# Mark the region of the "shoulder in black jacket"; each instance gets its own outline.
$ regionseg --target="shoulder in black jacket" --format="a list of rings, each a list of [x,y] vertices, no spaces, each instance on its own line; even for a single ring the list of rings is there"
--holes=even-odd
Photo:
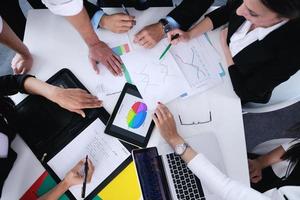
[[[207,10],[213,3],[213,0],[183,0],[179,5],[168,14],[168,16],[172,17],[174,20],[180,24],[180,28],[185,31],[189,29]]]
[[[6,134],[9,140],[9,144],[13,140],[16,134],[14,128],[17,124],[14,124],[15,118],[16,118],[14,110],[14,103],[6,96],[15,94],[18,92],[24,92],[24,82],[26,78],[30,77],[30,75],[9,75],[5,76],[1,76],[0,79],[0,133]],[[0,164],[1,168],[0,173],[0,196],[1,198],[2,188],[7,177],[12,167],[17,156],[15,152],[10,148],[9,149],[7,158],[0,158]]]
[[[229,67],[229,71],[231,79],[235,92],[240,98],[243,104],[248,102],[267,103],[271,97],[273,89],[280,84],[288,79],[300,69],[300,58],[299,54],[300,50],[300,19],[295,19],[289,21],[284,25],[268,34],[263,40],[254,42],[242,50],[232,58],[235,64]],[[229,43],[231,37],[235,32],[244,22],[246,18],[236,15],[236,9],[241,5],[242,1],[239,0],[235,0],[207,15],[212,21],[215,29],[228,22],[228,32],[227,43]]]

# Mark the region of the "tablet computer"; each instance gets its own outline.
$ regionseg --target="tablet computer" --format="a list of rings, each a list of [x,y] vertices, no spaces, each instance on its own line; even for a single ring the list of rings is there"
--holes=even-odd
[[[111,116],[107,124],[105,131],[107,134],[118,138],[126,142],[139,147],[146,147],[154,127],[154,123],[152,119],[152,115],[153,111],[149,111],[147,105],[143,100],[136,86],[128,83],[126,83],[119,98]]]

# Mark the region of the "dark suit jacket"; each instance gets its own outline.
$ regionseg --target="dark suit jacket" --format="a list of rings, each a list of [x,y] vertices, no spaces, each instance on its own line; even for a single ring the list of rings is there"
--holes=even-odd
[[[1,76],[0,79],[0,132],[8,136],[9,144],[14,139],[16,132],[15,128],[18,126],[15,122],[16,118],[14,108],[14,104],[11,99],[5,96],[15,94],[18,92],[24,92],[24,82],[26,78],[30,77],[30,75],[9,75],[5,76]],[[2,188],[7,177],[12,167],[17,156],[15,152],[10,148],[9,149],[7,158],[0,158],[0,196],[1,198]]]
[[[300,67],[300,45],[300,19],[294,19],[268,34],[262,41],[256,41],[245,48],[232,58],[235,64],[229,67],[229,71],[232,83],[235,91],[243,103],[251,102],[264,103],[268,102],[275,87],[281,83],[289,79],[290,76],[297,72]],[[222,7],[212,12],[207,15],[212,21],[215,29],[228,22],[228,33],[227,42],[229,45],[230,38],[245,20],[245,18],[236,15],[236,9],[243,3],[239,0],[235,0]]]
[[[168,14],[168,16],[172,17],[175,21],[179,23],[181,29],[185,31],[189,29],[207,10],[212,4],[215,1],[211,0],[183,0],[179,5]]]

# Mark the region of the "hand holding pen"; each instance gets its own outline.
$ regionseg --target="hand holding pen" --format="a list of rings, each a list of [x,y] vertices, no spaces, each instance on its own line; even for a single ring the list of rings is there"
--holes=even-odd
[[[169,42],[173,45],[175,45],[179,43],[180,42],[186,42],[190,40],[191,38],[190,33],[188,32],[183,31],[179,29],[174,29],[167,33],[167,38],[168,36]],[[176,37],[178,38],[172,39],[172,37],[175,37],[173,36],[178,34],[180,36]]]
[[[64,183],[67,187],[68,188],[75,185],[82,184],[84,181],[84,174],[82,174],[82,167],[83,169],[86,161],[86,158],[76,164],[66,175],[63,181]],[[86,178],[86,182],[88,183],[91,181],[94,170],[94,167],[90,159],[87,159],[88,172]]]
[[[130,15],[130,14],[125,6],[122,3],[122,7],[124,12],[120,13],[117,13],[109,15],[104,14],[100,21],[100,27],[111,31],[115,33],[123,33],[127,32],[136,24],[135,17]]]

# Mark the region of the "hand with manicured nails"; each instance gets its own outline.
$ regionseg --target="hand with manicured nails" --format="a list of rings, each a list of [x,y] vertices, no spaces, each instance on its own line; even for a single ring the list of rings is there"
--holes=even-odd
[[[176,124],[174,118],[172,114],[166,106],[161,103],[158,103],[158,105],[153,115],[153,119],[160,132],[162,136],[173,148],[178,144],[183,143],[184,141],[179,135],[177,131]]]

